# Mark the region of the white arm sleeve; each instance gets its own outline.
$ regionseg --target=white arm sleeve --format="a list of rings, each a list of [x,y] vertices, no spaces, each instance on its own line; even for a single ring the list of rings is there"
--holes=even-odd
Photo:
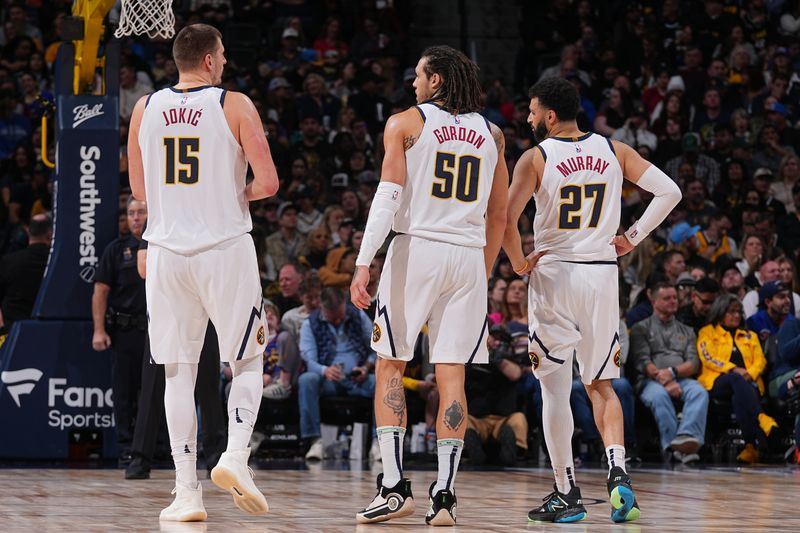
[[[651,231],[657,228],[682,198],[682,194],[676,183],[668,176],[653,164],[642,174],[637,183],[642,189],[652,193],[654,197],[640,219],[636,222],[625,232],[625,236],[633,245],[637,245],[647,237]]]
[[[397,184],[386,181],[381,181],[372,202],[360,250],[356,262],[356,266],[369,266],[373,258],[384,242],[390,231],[395,215],[400,206],[400,200],[403,187]]]

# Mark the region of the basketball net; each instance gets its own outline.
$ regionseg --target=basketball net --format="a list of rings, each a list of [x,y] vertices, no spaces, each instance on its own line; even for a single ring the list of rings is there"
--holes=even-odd
[[[151,38],[160,37],[166,39],[172,38],[175,33],[175,20],[172,8],[172,0],[122,0],[122,5],[119,23],[114,35],[119,39],[125,36],[146,34]]]

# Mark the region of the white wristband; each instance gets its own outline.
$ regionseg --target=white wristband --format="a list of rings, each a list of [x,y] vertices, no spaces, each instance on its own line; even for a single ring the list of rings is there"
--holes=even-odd
[[[652,164],[642,175],[636,183],[643,189],[655,195],[653,199],[639,220],[632,225],[625,233],[626,238],[635,246],[644,240],[652,231],[658,227],[680,201],[682,197],[682,193],[676,183],[668,176]]]
[[[369,266],[375,255],[386,239],[392,226],[394,217],[400,206],[401,195],[403,187],[393,182],[381,181],[378,186],[370,210],[359,253],[356,262],[356,266]]]

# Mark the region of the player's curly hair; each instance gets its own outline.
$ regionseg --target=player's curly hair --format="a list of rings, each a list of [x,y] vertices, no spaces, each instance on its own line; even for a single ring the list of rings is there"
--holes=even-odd
[[[442,107],[453,114],[461,114],[478,112],[482,109],[481,100],[481,89],[478,66],[461,52],[451,47],[442,45],[429,47],[421,54],[426,60],[424,69],[427,76],[431,77],[434,73],[439,75],[442,79],[442,83],[430,100],[442,101]]]
[[[530,99],[537,98],[540,105],[555,112],[558,120],[563,122],[575,120],[579,109],[580,103],[578,92],[572,83],[562,78],[553,77],[541,80],[531,87],[528,95]]]

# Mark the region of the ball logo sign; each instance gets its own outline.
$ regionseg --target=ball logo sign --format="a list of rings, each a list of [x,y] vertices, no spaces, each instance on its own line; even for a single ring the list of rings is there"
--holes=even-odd
[[[13,371],[3,371],[0,375],[0,381],[7,385],[7,389],[17,407],[21,407],[20,396],[30,394],[42,376],[42,372],[34,368],[29,368]]]
[[[91,119],[104,114],[102,102],[90,107],[88,104],[79,105],[73,108],[73,121],[72,128],[75,128],[81,124]]]

